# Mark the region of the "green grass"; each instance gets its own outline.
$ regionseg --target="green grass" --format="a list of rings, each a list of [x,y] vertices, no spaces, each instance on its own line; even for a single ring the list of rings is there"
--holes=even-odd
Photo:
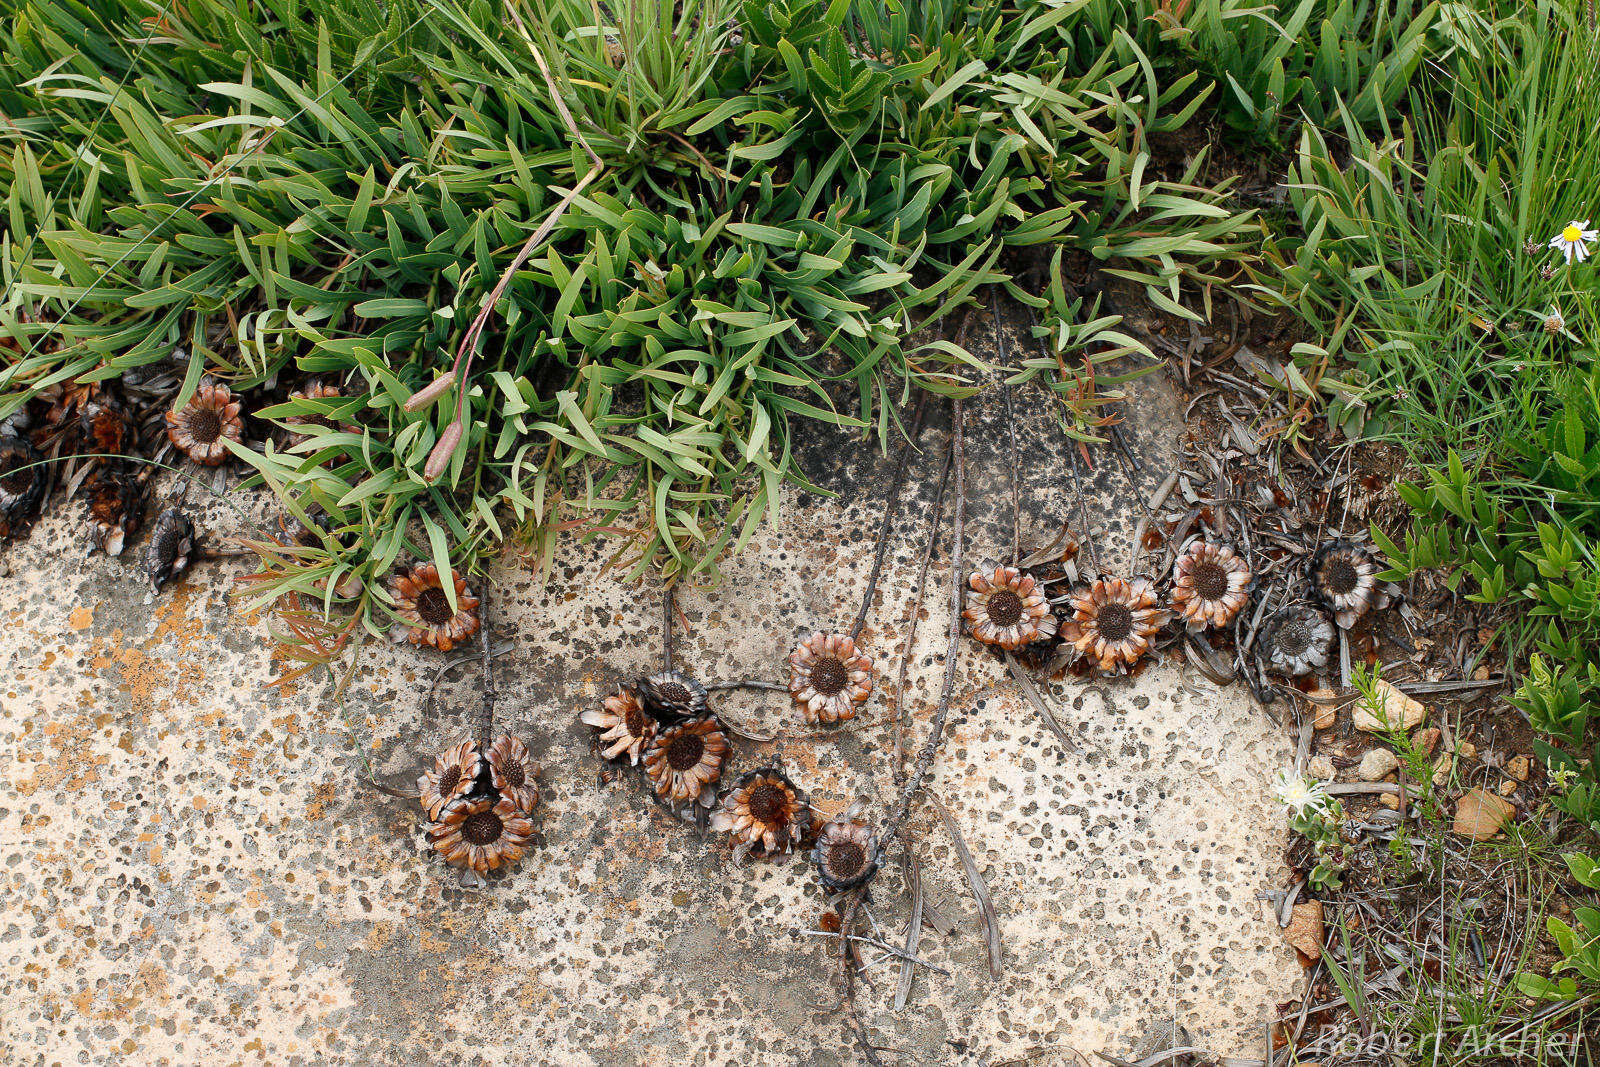
[[[189,362],[181,401],[206,372],[249,391],[260,420],[318,415],[330,422],[303,445],[238,452],[293,511],[329,514],[335,534],[326,552],[271,559],[259,602],[295,591],[381,631],[389,620],[380,577],[411,555],[470,569],[485,550],[513,538],[547,560],[560,533],[612,537],[625,575],[705,576],[775,511],[783,484],[807,484],[790,447],[796,423],[813,419],[890,443],[910,392],[967,390],[976,362],[933,329],[980,287],[999,282],[1036,306],[1060,347],[1083,347],[1117,322],[1020,288],[1007,272],[1008,251],[1048,243],[1082,252],[1173,310],[1183,285],[1218,285],[1258,243],[1258,223],[1196,177],[1204,160],[1160,178],[1152,139],[1196,121],[1214,86],[1177,50],[1151,58],[1111,2],[762,3],[529,0],[513,7],[457,0],[265,5],[198,0],[139,26],[146,4],[8,3],[0,43],[8,228],[0,253],[0,328],[25,348],[0,374],[0,416],[55,381],[109,379],[182,350]],[[338,399],[288,399],[285,385],[311,375],[341,385]],[[461,373],[436,404],[406,406],[413,394],[454,365]],[[366,579],[354,602],[338,602],[328,576]]]
[[[1399,579],[1436,567],[1468,599],[1486,606],[1497,626],[1509,669],[1521,682],[1511,702],[1536,730],[1535,749],[1557,781],[1549,802],[1572,819],[1562,831],[1572,845],[1593,853],[1600,826],[1600,754],[1593,703],[1600,689],[1600,378],[1595,261],[1568,265],[1547,243],[1568,221],[1600,217],[1600,44],[1591,7],[1577,3],[1508,4],[1486,1],[1444,8],[1437,31],[1443,39],[1397,119],[1365,124],[1348,114],[1338,134],[1304,126],[1290,175],[1293,218],[1274,240],[1266,286],[1280,292],[1317,333],[1317,343],[1300,346],[1308,358],[1331,359],[1335,371],[1322,378],[1330,417],[1348,431],[1403,444],[1422,472],[1419,481],[1400,488],[1414,525],[1392,539],[1375,529]],[[1569,981],[1557,987],[1530,973],[1521,985],[1575,1003],[1600,992],[1582,936],[1561,935],[1551,926]],[[1476,986],[1471,995],[1495,1025],[1509,1025],[1506,1004]],[[1524,957],[1544,931],[1531,922],[1522,928]],[[1414,1016],[1432,1027],[1434,1012]]]

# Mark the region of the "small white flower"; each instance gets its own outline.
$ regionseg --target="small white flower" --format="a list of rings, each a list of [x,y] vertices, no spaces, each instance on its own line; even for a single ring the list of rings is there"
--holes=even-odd
[[[1558,308],[1552,305],[1543,320],[1543,328],[1546,333],[1553,335],[1561,333],[1566,328],[1566,322]]]
[[[1324,811],[1330,798],[1320,783],[1286,769],[1279,773],[1274,788],[1275,796],[1296,815]]]
[[[1590,219],[1581,221],[1575,220],[1570,222],[1554,237],[1548,242],[1548,246],[1562,252],[1568,264],[1584,261],[1589,255],[1589,244],[1595,241],[1600,236],[1600,232],[1589,228]]]

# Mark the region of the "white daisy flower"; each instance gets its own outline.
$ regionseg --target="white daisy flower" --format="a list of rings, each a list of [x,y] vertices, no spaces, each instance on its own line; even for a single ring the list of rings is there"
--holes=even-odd
[[[1311,780],[1288,769],[1279,772],[1273,791],[1278,799],[1296,815],[1302,815],[1312,811],[1324,811],[1330,798],[1320,783]]]
[[[1600,232],[1589,228],[1590,220],[1571,221],[1554,237],[1548,242],[1548,246],[1562,252],[1568,264],[1584,261],[1589,255],[1589,244],[1595,241],[1600,236]]]

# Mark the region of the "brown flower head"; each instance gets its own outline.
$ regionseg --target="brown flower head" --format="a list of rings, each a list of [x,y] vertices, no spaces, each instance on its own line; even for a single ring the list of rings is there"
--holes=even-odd
[[[670,670],[649,675],[638,683],[637,688],[647,711],[663,721],[674,721],[685,718],[697,718],[705,715],[708,710],[705,687],[694,678],[680,671]]]
[[[659,798],[670,803],[696,803],[708,809],[715,801],[715,785],[720,778],[729,745],[716,719],[709,717],[688,720],[659,730],[644,757],[646,771]]]
[[[974,571],[969,577],[969,593],[962,613],[974,638],[980,642],[1009,650],[1052,636],[1057,632],[1058,622],[1052,613],[1044,590],[1033,577],[1008,565]]]
[[[425,771],[419,778],[417,784],[419,799],[430,820],[438,820],[445,806],[453,800],[473,792],[482,768],[482,759],[477,744],[470,740],[464,740],[448,748],[437,756],[432,769]]]
[[[1130,581],[1122,579],[1098,579],[1071,596],[1073,641],[1078,651],[1090,657],[1102,672],[1125,671],[1139,661],[1150,649],[1150,639],[1166,622],[1169,613],[1156,607],[1155,591],[1147,580],[1141,578]]]
[[[841,817],[824,823],[811,856],[824,887],[833,893],[860,886],[877,872],[878,849],[876,836],[864,815],[864,805],[854,804]]]
[[[181,575],[190,564],[195,548],[195,531],[192,521],[177,507],[168,507],[158,516],[145,550],[144,563],[146,572],[158,592],[165,583]]]
[[[533,832],[533,823],[520,812],[509,797],[486,794],[477,796],[459,796],[447,803],[428,832],[430,843],[453,865],[469,868],[481,874],[519,860],[526,851]]]
[[[1327,664],[1335,631],[1332,623],[1321,609],[1307,605],[1296,605],[1279,610],[1268,621],[1262,635],[1262,644],[1266,651],[1267,666],[1288,678],[1305,675]]]
[[[304,389],[290,391],[289,400],[324,400],[342,398],[344,394],[337,384],[317,380],[308,383]],[[333,428],[335,424],[327,415],[319,414],[285,416],[282,421],[287,427],[310,426]],[[313,438],[315,434],[289,430],[286,447],[292,447]]]
[[[23,436],[10,433],[0,433],[0,515],[9,529],[30,519],[41,501],[46,481],[46,468],[39,463],[41,456]]]
[[[1366,549],[1347,541],[1335,541],[1321,547],[1313,558],[1311,569],[1312,581],[1319,599],[1334,613],[1336,621],[1341,628],[1348,629],[1372,608],[1387,605],[1389,597],[1376,578],[1381,567]]]
[[[453,568],[450,573],[458,606],[452,610],[438,570],[432,563],[420,563],[392,575],[387,586],[394,601],[394,612],[406,625],[395,634],[416,645],[429,645],[443,652],[449,652],[456,643],[469,637],[478,631],[480,623],[476,610],[480,601],[468,593],[465,581]]]
[[[811,822],[810,811],[803,794],[780,770],[768,767],[746,773],[737,780],[710,819],[710,829],[732,833],[736,862],[749,853],[760,857],[787,853],[806,834]]]
[[[240,441],[242,437],[241,402],[232,399],[231,390],[224,384],[203,380],[184,408],[166,413],[167,433],[173,445],[197,463],[209,466],[219,466],[229,456],[224,440]]]
[[[84,451],[104,456],[120,456],[128,451],[134,435],[133,427],[123,406],[109,396],[103,396],[85,403],[80,416]]]
[[[1174,569],[1172,605],[1190,630],[1226,626],[1248,602],[1249,595],[1246,589],[1251,577],[1249,568],[1230,546],[1196,541],[1178,557]]]
[[[127,536],[137,531],[142,517],[143,503],[142,485],[136,478],[120,472],[102,469],[92,476],[84,491],[87,514],[87,536],[92,546],[101,549],[109,556],[119,556],[124,549]]]
[[[852,637],[844,634],[823,634],[818,632],[801,641],[789,656],[791,671],[789,691],[807,723],[832,723],[853,718],[859,705],[867,700],[872,690],[871,659],[858,650]]]
[[[602,731],[599,738],[605,759],[616,759],[626,754],[633,766],[639,764],[644,749],[653,741],[658,728],[657,721],[647,713],[634,687],[624,685],[620,687],[617,694],[605,698],[600,709],[586,709],[580,716],[582,722]]]
[[[502,735],[492,744],[486,756],[494,789],[512,801],[518,812],[530,816],[539,802],[539,793],[535,780],[540,770],[531,760],[527,747],[522,741],[509,735]]]

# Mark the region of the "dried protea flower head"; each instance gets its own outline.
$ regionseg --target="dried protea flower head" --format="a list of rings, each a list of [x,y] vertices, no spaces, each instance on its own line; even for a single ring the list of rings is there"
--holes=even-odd
[[[1226,626],[1249,601],[1247,589],[1251,576],[1249,568],[1231,547],[1197,540],[1178,557],[1175,564],[1171,599],[1173,607],[1190,630]]]
[[[405,625],[395,631],[395,638],[407,640],[414,645],[427,645],[446,652],[478,631],[480,622],[477,611],[479,600],[469,594],[465,580],[452,568],[449,575],[455,593],[456,607],[452,609],[437,567],[431,563],[419,563],[391,575],[387,587],[394,601],[394,612]]]
[[[962,614],[968,623],[972,636],[980,642],[1011,650],[1054,635],[1059,628],[1043,588],[1034,577],[1009,566],[998,566],[971,572],[968,582],[970,589]]]
[[[168,507],[160,513],[153,527],[150,539],[145,550],[144,567],[157,592],[169,581],[181,575],[188,567],[194,554],[196,538],[193,522],[177,507]]]
[[[92,547],[101,549],[109,556],[120,556],[125,546],[127,537],[138,529],[142,517],[143,489],[138,479],[123,472],[102,469],[93,475],[86,487],[84,495],[87,513],[86,533]]]
[[[0,519],[8,532],[32,517],[42,498],[46,482],[46,468],[40,461],[40,455],[23,436],[10,433],[0,433]]]
[[[417,783],[420,803],[430,820],[437,820],[446,805],[456,798],[466,796],[474,791],[482,768],[482,758],[477,744],[470,740],[464,740],[447,748],[436,757],[433,767],[422,774]]]
[[[520,740],[509,735],[501,735],[490,747],[486,757],[493,787],[503,797],[509,798],[522,815],[531,815],[539,802],[539,793],[535,780],[540,770],[532,761],[526,745]]]
[[[444,806],[428,833],[429,840],[448,862],[483,874],[520,859],[526,851],[533,833],[533,824],[509,797],[486,793],[455,797]]]
[[[1335,620],[1341,628],[1348,629],[1372,608],[1386,606],[1390,597],[1375,577],[1381,568],[1377,561],[1365,548],[1343,540],[1327,543],[1316,552],[1311,565],[1312,582],[1319,598],[1335,615]]]
[[[209,466],[219,466],[229,456],[224,440],[240,441],[242,437],[241,403],[233,399],[231,392],[225,384],[203,380],[184,408],[168,412],[165,416],[168,436],[173,445],[197,463]]]
[[[817,632],[800,642],[788,657],[791,670],[789,689],[807,724],[833,723],[854,718],[858,706],[868,699],[872,690],[871,659],[860,652],[851,636],[846,634],[825,634]]]
[[[1289,677],[1299,677],[1327,664],[1335,632],[1333,624],[1321,609],[1308,605],[1293,605],[1280,610],[1269,619],[1262,636],[1267,665],[1276,672]]]
[[[852,889],[868,881],[877,871],[878,850],[876,836],[865,816],[865,805],[857,802],[838,818],[826,822],[820,831],[811,857],[817,868],[824,887],[833,892]]]
[[[638,764],[646,747],[654,740],[658,727],[656,720],[647,713],[635,687],[623,685],[616,694],[605,698],[601,708],[586,709],[580,716],[582,722],[602,731],[599,737],[605,759],[617,759],[625,755],[634,766]]]
[[[83,441],[83,451],[102,456],[119,456],[128,452],[133,439],[133,428],[126,411],[120,403],[108,396],[102,396],[85,403],[80,416]]]
[[[699,681],[681,671],[669,670],[649,675],[638,683],[637,688],[647,711],[662,721],[673,721],[704,716],[707,712],[706,688]]]
[[[743,774],[725,795],[710,820],[710,829],[732,833],[736,863],[747,854],[766,856],[786,854],[806,835],[811,823],[810,810],[803,793],[776,767],[766,767]]]
[[[302,389],[290,391],[289,400],[323,400],[343,397],[343,392],[337,384],[319,380],[313,380]],[[306,426],[333,427],[333,421],[325,415],[313,414],[286,416],[282,421],[287,426]],[[286,446],[291,447],[313,438],[316,435],[289,430]]]
[[[715,785],[720,778],[729,746],[717,720],[709,717],[688,720],[659,730],[644,756],[646,771],[659,798],[672,804],[695,804],[708,809],[715,803]]]
[[[1151,639],[1167,621],[1168,613],[1156,606],[1155,592],[1149,581],[1142,578],[1127,580],[1115,578],[1096,580],[1070,596],[1069,602],[1074,611],[1068,636],[1078,651],[1090,657],[1101,672],[1125,671],[1139,661],[1151,648]]]

